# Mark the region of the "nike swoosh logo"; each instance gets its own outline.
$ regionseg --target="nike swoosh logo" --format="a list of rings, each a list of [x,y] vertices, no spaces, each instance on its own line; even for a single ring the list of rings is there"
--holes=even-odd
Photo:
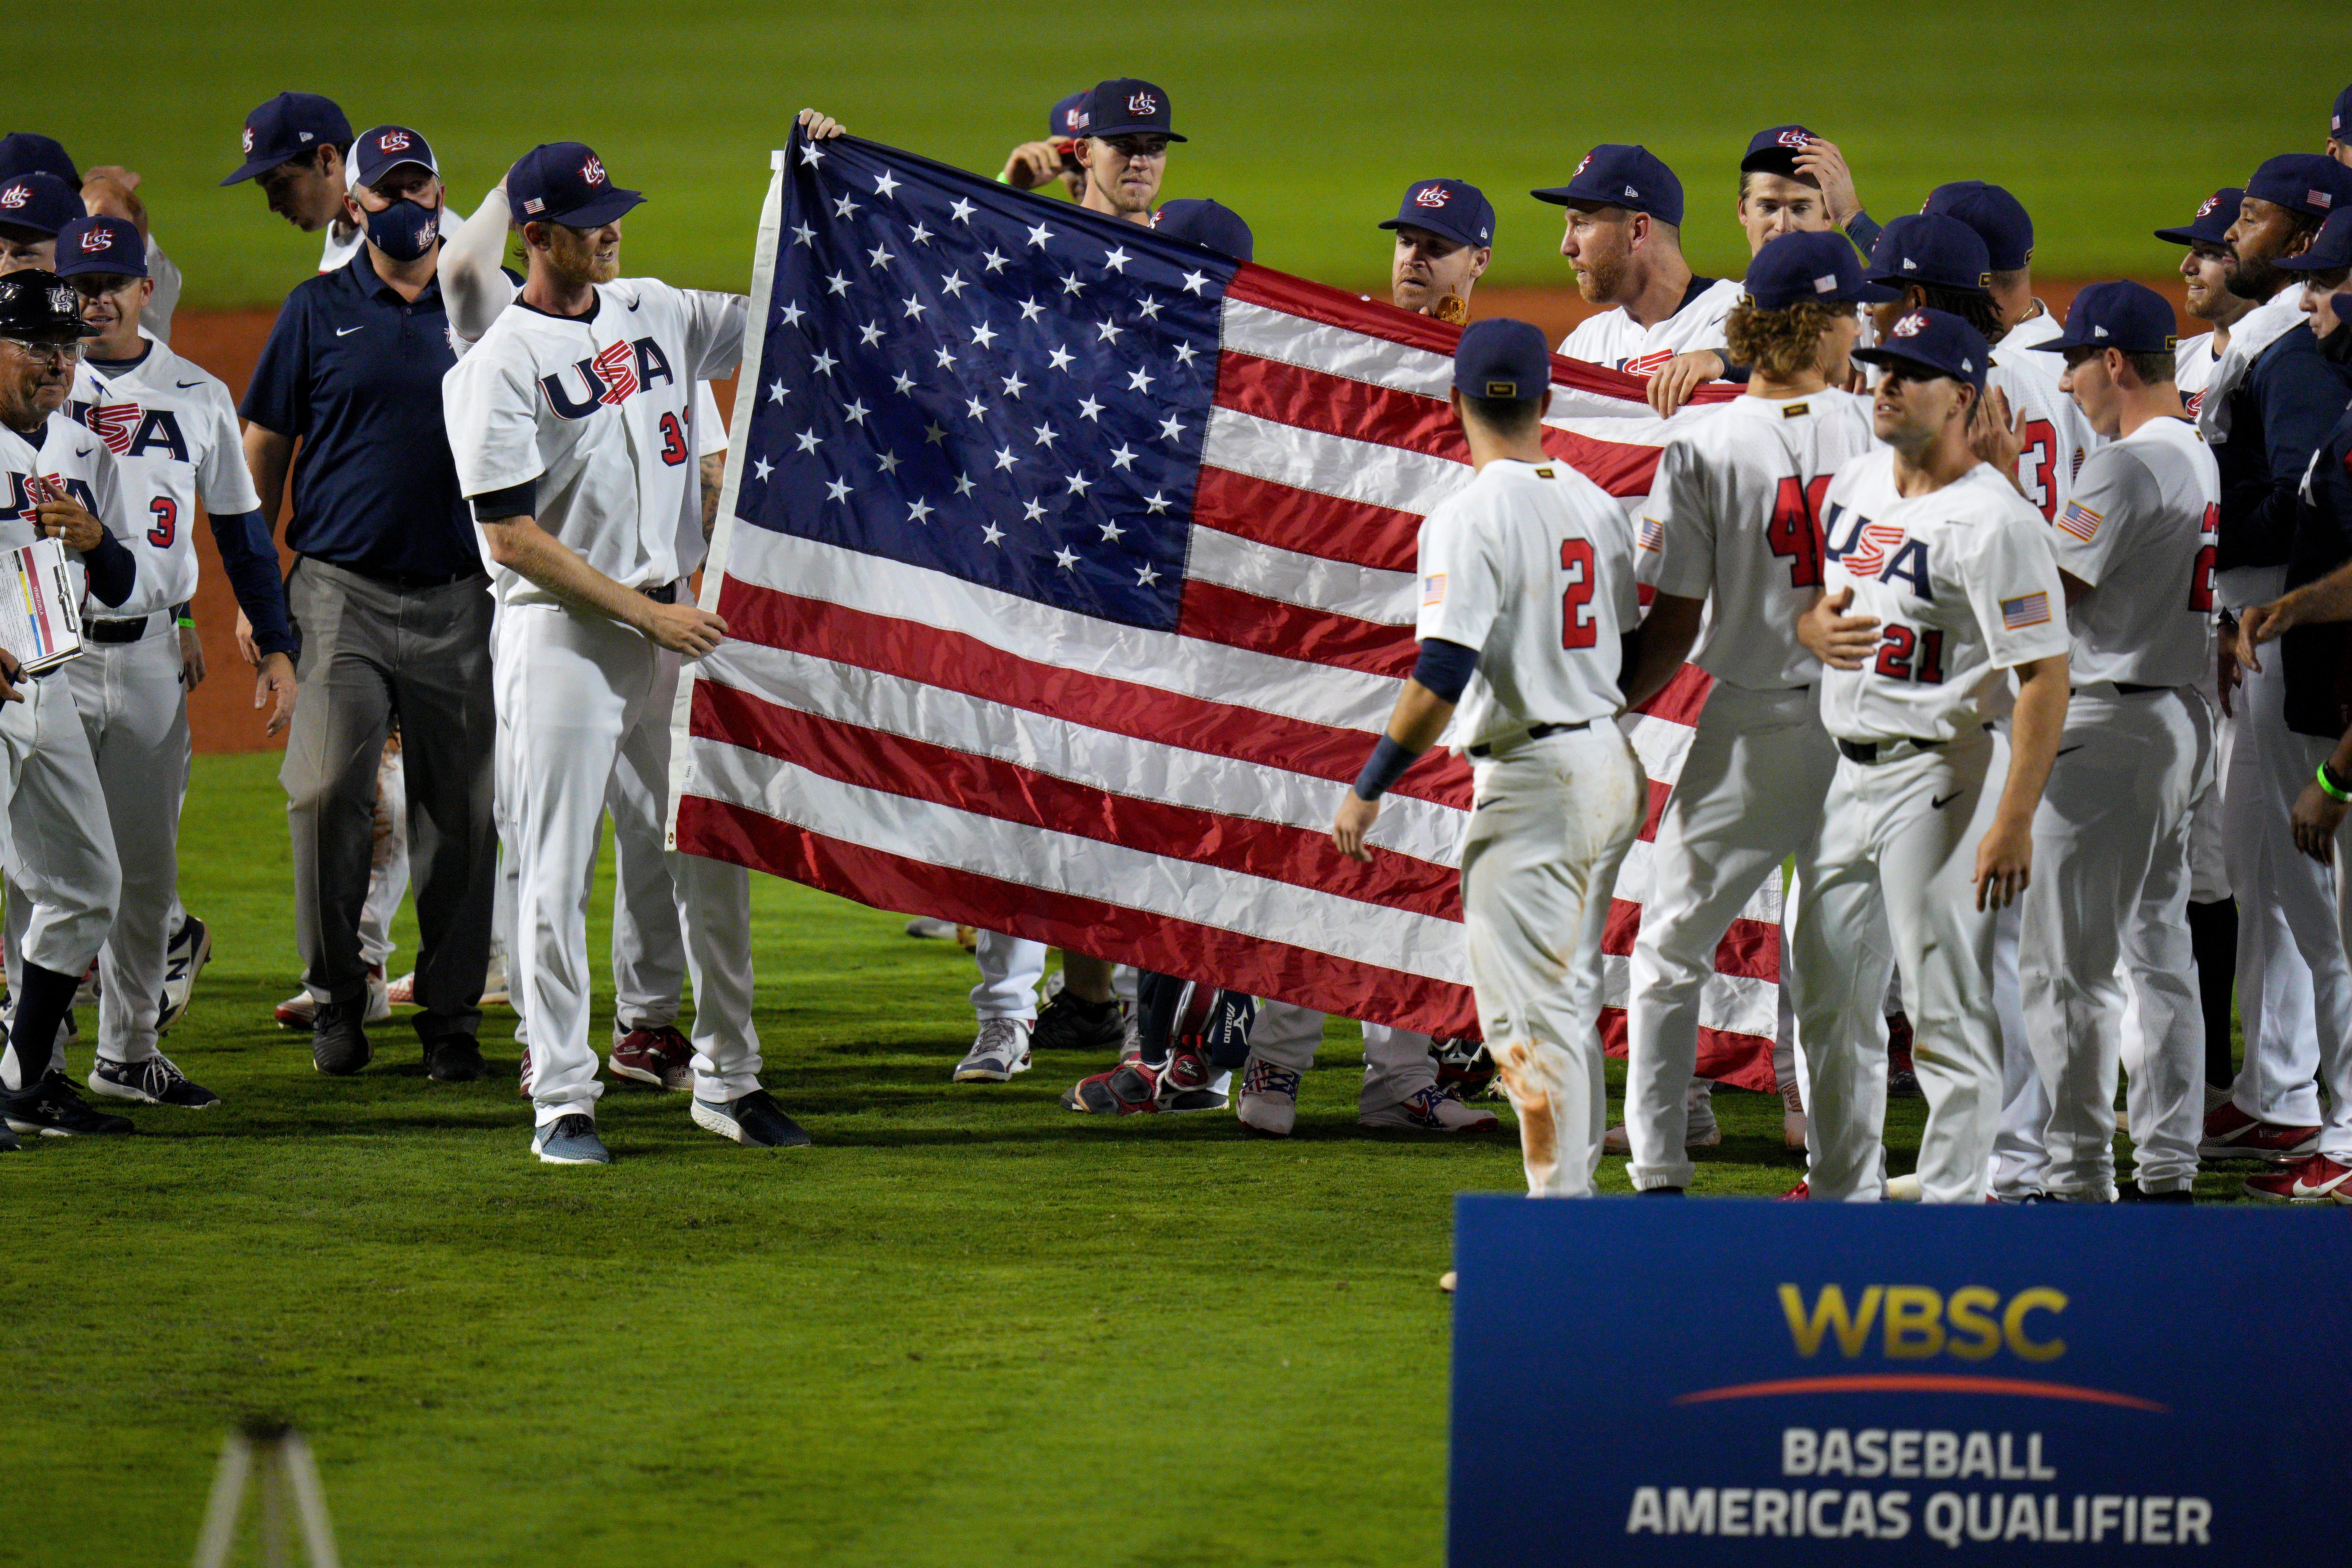
[[[628,309],[633,312],[636,311],[639,308],[640,301],[634,300],[630,302]]]
[[[90,454],[91,448],[81,448],[77,450],[77,458],[85,458]]]
[[[188,389],[198,387],[204,384],[200,381],[195,382],[175,383],[175,386],[181,389]]]
[[[363,329],[363,325],[346,329],[338,329],[334,334],[339,338]]]
[[[2079,743],[2074,746],[2063,748],[2054,753],[2054,757],[2062,757],[2074,752],[2081,750],[2085,743]]]
[[[1931,809],[1940,810],[1969,792],[1961,791],[1940,798],[1931,798],[1930,804]]]

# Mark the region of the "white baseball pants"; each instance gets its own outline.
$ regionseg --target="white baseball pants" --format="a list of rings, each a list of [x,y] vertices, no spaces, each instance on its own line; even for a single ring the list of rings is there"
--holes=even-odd
[[[2158,1141],[2189,1133],[2188,1176],[2194,1177],[2194,1128],[2174,1126],[2181,1104],[2201,1105],[2193,1093],[2202,1065],[2201,1021],[2193,993],[2193,963],[2183,962],[2176,984],[2150,991],[2147,980],[2163,948],[2184,962],[2188,955],[2186,833],[2188,816],[2211,759],[2200,699],[2180,690],[2120,696],[2108,682],[2078,687],[2035,824],[2034,875],[2025,896],[2021,975],[2035,1068],[2048,1100],[2042,1186],[2052,1197],[2107,1203],[2116,1197],[2113,1144],[2118,1071],[2128,1048],[2135,1090],[2146,1078]],[[2141,994],[2151,1005],[2126,1041],[2126,965],[2142,978]],[[2135,1116],[2135,1138],[2149,1131]]]
[[[614,1025],[621,1033],[673,1025],[680,1013],[688,964],[672,865],[679,857],[666,848],[667,784],[666,752],[658,773],[645,773],[643,754],[624,747],[606,793],[605,806],[614,825],[615,879],[612,931],[612,963],[615,994]]]
[[[1038,1014],[1037,988],[1044,979],[1048,950],[1044,942],[982,930],[976,932],[974,954],[981,978],[969,995],[978,1020],[1006,1019],[1034,1023]]]
[[[12,907],[25,907],[21,957],[47,970],[79,977],[100,951],[114,923],[121,880],[105,795],[71,689],[62,674],[21,681],[22,702],[0,703],[0,868],[5,868]],[[27,1075],[11,1052],[0,1052],[0,1088],[18,1089],[49,1065],[46,1060]]]
[[[495,658],[499,702],[509,718],[510,819],[519,864],[512,983],[530,1021],[532,1097],[540,1126],[575,1112],[591,1113],[602,1089],[589,1034],[590,988],[585,916],[604,812],[614,774],[625,763],[643,779],[666,779],[679,658],[616,623],[536,605],[506,607],[500,614]],[[695,1094],[708,1100],[731,1100],[755,1089],[761,1061],[753,1023],[747,873],[740,867],[674,853],[671,870],[695,994]]]
[[[1888,964],[1871,942],[1881,923],[1890,934],[1914,1034],[1914,1067],[1929,1107],[1917,1165],[1925,1200],[1931,1202],[1982,1202],[2001,1098],[2000,1030],[1993,999],[1994,917],[1976,910],[1973,875],[1978,845],[1991,823],[2009,760],[2005,739],[1981,731],[1939,747],[1870,764],[1842,758],[1827,800],[1815,877],[1806,887],[1806,917],[1791,935],[1800,973],[1812,1157],[1808,1177],[1812,1199],[1874,1202],[1882,1197],[1886,1045],[1882,1026],[1870,1026],[1885,995]]]
[[[1436,1064],[1430,1054],[1431,1036],[1372,1022],[1361,1026],[1365,1068],[1359,1100],[1360,1114],[1392,1107],[1436,1082]],[[1250,1054],[1301,1074],[1310,1069],[1322,1039],[1327,1014],[1271,999],[1261,1004],[1250,1035]]]
[[[1717,680],[1709,693],[1651,847],[1651,886],[1631,961],[1625,1121],[1632,1156],[1627,1171],[1635,1189],[1689,1186],[1696,1170],[1685,1148],[1702,994],[1715,978],[1714,961],[1725,934],[1760,886],[1793,855],[1801,880],[1808,875],[1838,753],[1822,723],[1813,688],[1757,692]],[[1800,1006],[1796,972],[1784,965],[1781,992],[1788,1005]]]
[[[1517,1118],[1529,1193],[1536,1196],[1590,1196],[1601,1154],[1605,1106],[1602,1049],[1597,1028],[1603,984],[1601,943],[1617,875],[1646,813],[1646,780],[1619,726],[1599,721],[1583,729],[1502,744],[1474,767],[1474,808],[1462,855],[1462,884],[1468,956],[1483,1032]]]
[[[370,880],[358,927],[362,962],[385,968],[394,947],[390,930],[407,889],[410,874],[407,833],[407,803],[404,769],[397,732],[387,741],[377,772],[378,795],[375,810]]]

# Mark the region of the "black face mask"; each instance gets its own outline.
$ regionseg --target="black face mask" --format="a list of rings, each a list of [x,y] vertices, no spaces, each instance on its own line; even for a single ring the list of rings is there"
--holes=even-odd
[[[405,262],[422,258],[438,237],[439,207],[427,207],[412,199],[404,198],[394,202],[383,211],[365,211],[367,239],[393,260]]]

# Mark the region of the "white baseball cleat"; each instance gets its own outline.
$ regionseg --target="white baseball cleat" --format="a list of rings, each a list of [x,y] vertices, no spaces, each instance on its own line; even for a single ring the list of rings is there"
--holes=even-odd
[[[1685,1092],[1686,1129],[1685,1149],[1712,1148],[1721,1143],[1721,1132],[1713,1110],[1711,1080],[1694,1079]],[[1629,1131],[1622,1123],[1609,1127],[1604,1133],[1602,1151],[1604,1154],[1627,1158],[1631,1154]]]
[[[1457,1283],[1457,1272],[1454,1270],[1447,1270],[1439,1277],[1436,1287],[1444,1293],[1452,1294],[1455,1293]]]
[[[306,989],[275,1006],[274,1015],[277,1023],[282,1027],[309,1030],[316,1014],[316,1001]],[[362,1022],[378,1023],[390,1019],[392,1005],[381,966],[372,965],[368,968],[367,1005]]]
[[[1808,1124],[1799,1085],[1792,1083],[1782,1087],[1780,1092],[1783,1102],[1783,1129],[1784,1147],[1793,1151],[1805,1149],[1807,1141]]]
[[[1923,1188],[1920,1177],[1916,1173],[1888,1177],[1885,1188],[1885,1196],[1888,1201],[1915,1203],[1923,1201]]]
[[[954,940],[956,936],[956,923],[931,917],[918,917],[909,919],[905,927],[905,935],[920,940]]]
[[[1493,1112],[1465,1105],[1432,1085],[1392,1105],[1359,1115],[1360,1126],[1377,1129],[1400,1129],[1442,1132],[1474,1132],[1492,1131],[1500,1125]]]
[[[1003,1082],[1018,1073],[1028,1070],[1032,1064],[1030,1038],[1033,1026],[1029,1020],[1008,1018],[981,1019],[973,1044],[952,1072],[953,1082]]]
[[[1263,1134],[1280,1137],[1289,1135],[1295,1128],[1300,1074],[1253,1055],[1247,1059],[1235,1108],[1237,1119],[1247,1128]]]

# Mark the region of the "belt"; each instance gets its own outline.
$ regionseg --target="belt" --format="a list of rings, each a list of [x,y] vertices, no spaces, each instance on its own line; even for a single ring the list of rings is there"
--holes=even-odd
[[[1836,743],[1843,756],[1858,763],[1874,765],[1882,761],[1894,760],[1901,748],[1908,746],[1916,752],[1940,749],[1946,742],[1940,740],[1909,737],[1900,737],[1885,742],[1859,742],[1839,739]]]
[[[88,619],[83,623],[88,640],[96,644],[130,644],[143,640],[152,616],[129,619]]]
[[[1569,723],[1546,723],[1528,726],[1525,737],[1529,740],[1539,740],[1553,734],[1580,731],[1589,728],[1590,721]],[[1480,743],[1467,748],[1468,755],[1484,760],[1491,754],[1492,747],[1490,743]]]
[[[2110,686],[2117,695],[2128,697],[2168,692],[2177,689],[2168,686],[2116,682],[2096,682],[2092,685]],[[2084,694],[2089,688],[2071,687],[2070,696]],[[2098,696],[2099,692],[2090,691],[2090,695]]]
[[[635,591],[656,603],[669,605],[677,603],[677,584],[674,581],[656,586],[641,587]]]

